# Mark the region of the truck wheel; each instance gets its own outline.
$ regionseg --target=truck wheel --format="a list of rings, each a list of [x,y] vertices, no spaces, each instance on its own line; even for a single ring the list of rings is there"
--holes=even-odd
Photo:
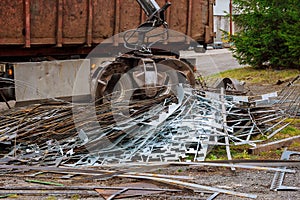
[[[108,85],[105,90],[103,98],[104,102],[106,101],[110,101],[111,103],[115,103],[123,101],[129,101],[131,98],[134,90],[133,85],[133,81],[129,75],[127,74],[116,74],[118,75],[113,75],[111,79],[108,83]]]
[[[108,62],[98,68],[101,70],[96,70],[94,75],[92,76],[91,89],[91,95],[96,104],[101,104],[105,102],[112,101],[121,101],[127,98],[131,95],[130,91],[132,90],[133,86],[131,78],[126,74],[128,68],[129,67],[122,63]]]

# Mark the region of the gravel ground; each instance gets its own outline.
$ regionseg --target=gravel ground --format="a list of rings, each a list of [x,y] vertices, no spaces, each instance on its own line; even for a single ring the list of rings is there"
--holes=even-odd
[[[2,102],[0,102],[0,112],[8,109],[8,105],[7,107],[6,103]],[[15,101],[9,101],[8,104],[12,107],[16,106],[15,105]]]
[[[278,192],[274,191],[270,191],[270,186],[275,172],[268,171],[248,170],[237,169],[234,173],[228,168],[216,167],[171,167],[169,168],[162,168],[156,171],[156,173],[173,175],[190,176],[195,178],[191,182],[207,186],[216,187],[228,190],[257,195],[257,200],[293,200],[300,199],[300,191],[282,191]],[[52,181],[62,183],[65,185],[95,186],[99,186],[103,185],[108,186],[115,186],[121,184],[125,185],[131,182],[137,182],[137,180],[122,178],[114,178],[107,180],[90,180],[86,177],[80,176],[72,178],[67,180],[58,178],[58,175],[50,174],[44,174],[47,178],[32,177],[27,179],[37,179],[47,181]],[[142,197],[130,198],[127,199],[141,199],[145,200],[160,199],[207,199],[211,194],[184,192],[179,192],[175,193],[164,193],[146,196]],[[11,186],[12,189],[15,186],[42,186],[40,185],[23,181],[27,178],[23,175],[28,175],[33,173],[27,173],[15,174],[18,176],[0,176],[0,186]],[[81,192],[77,191],[77,195],[61,195],[56,197],[53,195],[48,194],[36,196],[22,196],[20,195],[10,199],[89,199],[94,200],[103,198],[99,197],[85,195]],[[291,186],[300,187],[300,166],[296,168],[290,168],[298,171],[294,174],[286,174],[284,182],[284,185]],[[249,198],[243,198],[231,195],[224,194],[220,194],[214,199],[219,200],[232,200],[251,199]],[[159,187],[166,188],[166,185],[158,184],[152,181],[151,184],[157,184]],[[88,191],[93,193],[93,190]]]
[[[249,170],[239,170],[234,174],[227,170],[222,172],[212,174],[202,174],[197,177],[197,183],[201,184],[205,184],[209,183],[209,185],[216,187],[237,191],[241,192],[254,194],[258,196],[257,199],[267,199],[269,200],[274,199],[278,200],[285,199],[289,199],[291,200],[296,199],[300,199],[300,192],[282,191],[280,192],[270,191],[271,182],[273,181],[274,172],[263,171]],[[299,167],[296,174],[287,174],[284,184],[288,186],[300,186],[300,178]],[[221,195],[215,199],[245,199],[234,196]]]

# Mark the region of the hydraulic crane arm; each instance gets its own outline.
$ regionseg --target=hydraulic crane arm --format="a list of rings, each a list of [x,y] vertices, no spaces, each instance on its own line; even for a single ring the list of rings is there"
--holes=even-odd
[[[137,1],[145,12],[148,17],[149,17],[156,13],[160,10],[160,7],[155,0],[137,0]]]
[[[150,47],[154,44],[160,41],[164,40],[165,39],[160,39],[154,42],[152,42],[146,46],[145,42],[145,38],[149,38],[154,37],[151,35],[147,37],[146,35],[153,30],[161,26],[165,27],[164,28],[164,31],[159,34],[162,35],[168,35],[168,27],[167,23],[165,19],[165,13],[166,9],[172,4],[168,2],[162,7],[159,6],[155,0],[136,0],[147,15],[148,19],[143,23],[135,30],[130,30],[125,33],[123,37],[124,41],[125,41],[124,46],[129,49],[142,51],[145,52],[150,52]],[[130,40],[136,35],[134,34],[138,34],[138,40],[133,42]],[[153,36],[158,36],[157,34]]]
[[[165,11],[171,4],[172,3],[168,2],[161,8],[157,3],[155,0],[137,0],[137,1],[144,11],[148,17],[147,21],[154,22],[153,25],[154,27],[158,27],[165,23]]]

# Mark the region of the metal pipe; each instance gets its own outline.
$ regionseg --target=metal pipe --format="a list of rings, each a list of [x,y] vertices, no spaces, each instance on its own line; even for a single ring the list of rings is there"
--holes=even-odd
[[[160,7],[155,0],[137,0],[137,1],[145,12],[148,17],[151,17],[152,16],[160,10]]]

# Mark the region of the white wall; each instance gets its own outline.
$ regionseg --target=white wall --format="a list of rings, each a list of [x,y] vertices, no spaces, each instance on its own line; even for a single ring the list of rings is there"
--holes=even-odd
[[[214,15],[218,15],[219,16],[221,15],[222,16],[227,14],[223,12],[226,11],[228,14],[229,12],[229,6],[230,0],[216,0],[216,6],[214,8]]]
[[[216,0],[216,4],[214,8],[214,30],[216,33],[216,35],[215,42],[219,42],[223,40],[222,34],[224,34],[219,30],[221,29],[226,31],[229,32],[230,26],[229,18],[225,15],[228,15],[229,11],[229,6],[230,0]],[[233,34],[235,31],[235,27],[233,22]]]
[[[220,42],[222,41],[225,42],[222,40],[226,38],[223,38],[223,32],[220,30],[224,30],[228,32],[229,32],[230,26],[229,19],[227,17],[221,16],[214,16],[214,30],[216,33],[216,37],[214,39],[215,42]]]

